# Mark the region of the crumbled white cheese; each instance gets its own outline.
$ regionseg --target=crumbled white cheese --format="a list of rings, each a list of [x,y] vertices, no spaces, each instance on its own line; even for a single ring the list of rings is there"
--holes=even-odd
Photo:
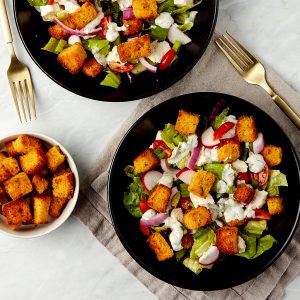
[[[160,63],[162,59],[162,58],[171,48],[168,42],[164,41],[161,42],[155,41],[151,43],[151,54],[147,57],[154,63]]]
[[[171,15],[171,14],[167,12],[163,12],[155,19],[155,23],[156,25],[161,27],[162,28],[169,29],[174,22],[174,20]]]
[[[241,173],[239,172],[243,173],[247,172],[248,168],[247,164],[243,161],[238,159],[232,163],[232,167],[237,171],[235,172]]]
[[[250,153],[250,155],[246,161],[249,167],[249,170],[254,173],[258,173],[262,171],[265,165],[266,164],[262,155],[260,154],[258,154]]]

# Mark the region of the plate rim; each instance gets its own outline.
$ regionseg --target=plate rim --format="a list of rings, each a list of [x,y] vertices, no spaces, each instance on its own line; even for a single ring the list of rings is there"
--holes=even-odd
[[[255,272],[248,276],[242,280],[236,279],[233,285],[224,287],[217,289],[199,289],[176,284],[168,278],[156,272],[147,265],[130,249],[116,224],[114,215],[111,208],[111,197],[110,195],[112,191],[110,183],[111,181],[113,167],[120,148],[124,141],[133,129],[147,117],[153,111],[165,103],[170,102],[182,97],[187,97],[191,95],[200,95],[207,96],[212,95],[221,97],[231,97],[240,102],[249,104],[253,106],[261,112],[266,115],[281,129],[282,133],[288,142],[290,148],[296,163],[297,171],[300,179],[300,160],[297,155],[294,147],[289,138],[279,124],[269,114],[259,107],[251,102],[234,95],[216,92],[194,92],[192,93],[187,93],[167,99],[151,108],[137,119],[126,132],[117,147],[112,158],[108,173],[107,192],[107,202],[110,217],[112,221],[112,224],[119,239],[123,246],[131,257],[146,271],[157,278],[177,287],[193,290],[202,291],[209,291],[222,290],[240,285],[253,279],[268,269],[284,252],[290,243],[296,231],[300,217],[300,202],[298,198],[298,211],[291,230],[286,240],[277,253],[272,258],[269,262]]]

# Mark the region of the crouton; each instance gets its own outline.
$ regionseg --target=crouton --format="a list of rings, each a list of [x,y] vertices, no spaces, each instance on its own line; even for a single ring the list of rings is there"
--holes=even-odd
[[[150,196],[149,197],[147,202],[149,206],[158,212],[165,212],[171,195],[171,189],[164,185],[160,184],[158,184],[154,189]]]
[[[143,57],[149,56],[151,52],[150,41],[150,35],[146,34],[142,36],[123,43],[117,46],[117,51],[119,55],[121,62],[125,63],[126,62]]]
[[[199,170],[194,174],[188,187],[189,192],[190,192],[200,197],[205,198],[206,198],[212,187],[216,179],[216,177],[213,173],[205,171],[206,170]]]
[[[200,120],[200,116],[198,114],[192,113],[182,110],[180,110],[177,118],[175,126],[175,130],[184,135],[190,135],[195,133]]]
[[[238,141],[232,140],[230,139],[228,142],[220,147],[217,152],[218,156],[218,160],[223,162],[230,163],[234,162],[236,160],[240,157],[241,153],[240,144]]]
[[[156,156],[151,148],[147,148],[147,149],[143,151],[140,155],[135,158],[133,162],[134,164],[134,170],[135,174],[143,173],[148,171],[154,168],[160,164],[160,161],[158,157]]]
[[[104,68],[101,64],[99,64],[95,58],[88,58],[84,63],[81,69],[84,74],[90,77],[94,78],[101,73]]]
[[[155,0],[133,0],[132,3],[133,10],[134,14],[135,17],[139,19],[150,19],[155,18],[158,16],[157,9],[157,1]]]
[[[32,185],[29,178],[27,174],[23,172],[21,172],[8,180],[4,182],[5,189],[7,193],[12,199],[12,200],[16,200],[28,194],[33,190]]]
[[[223,253],[228,254],[237,254],[238,252],[238,228],[236,227],[231,227],[225,226],[216,230],[216,245],[219,250]]]
[[[70,199],[65,198],[53,197],[51,203],[50,202],[49,215],[53,218],[58,218],[61,214],[62,210],[66,204],[69,200]]]
[[[16,153],[19,154],[25,154],[29,152],[34,149],[42,149],[42,145],[40,140],[37,138],[31,136],[25,135],[21,135],[14,141],[13,142],[13,147]]]
[[[28,202],[24,199],[17,199],[19,200],[12,201],[7,203],[2,206],[2,210],[3,214],[6,218],[6,221],[8,225],[15,229],[15,228],[19,226],[23,223],[27,223],[31,221],[32,220],[32,216]]]
[[[158,261],[163,261],[168,259],[174,256],[174,252],[173,251],[167,242],[164,238],[159,232],[155,232],[148,237],[147,241],[149,244],[151,248],[155,253]]]
[[[222,219],[224,223],[228,226],[232,227],[236,227],[241,226],[245,224],[247,220],[245,219],[241,220],[237,219],[232,220],[228,222],[227,223],[224,217]]]
[[[87,56],[86,52],[83,47],[80,43],[75,43],[75,44],[63,50],[58,54],[57,59],[60,62],[64,68],[68,70],[71,74],[77,74],[80,69],[84,63]]]
[[[47,157],[47,165],[50,170],[54,173],[57,169],[65,160],[65,156],[61,151],[60,147],[57,145],[55,145],[47,151],[46,155]]]
[[[72,172],[69,168],[68,170],[64,170],[54,175],[53,179],[52,180],[53,196],[56,197],[60,198],[71,199],[73,195],[74,191],[74,177]]]
[[[0,205],[2,205],[8,202],[7,196],[5,190],[5,189],[2,183],[0,183]]]
[[[210,210],[205,207],[201,206],[197,207],[199,208],[193,208],[189,211],[183,215],[183,222],[184,226],[188,229],[193,230],[197,229],[211,223],[212,220]]]
[[[49,181],[46,179],[38,175],[34,175],[32,179],[32,185],[34,189],[38,194],[42,194],[49,186]]]
[[[48,29],[48,33],[54,38],[58,40],[64,39],[68,38],[70,34],[65,30],[60,27],[60,26],[56,24],[54,25],[49,27]]]
[[[275,215],[280,214],[284,212],[284,207],[283,198],[280,196],[272,196],[274,197],[269,197],[267,200],[267,204],[268,210],[270,214],[271,215]]]
[[[24,172],[31,175],[38,174],[43,168],[46,164],[47,160],[47,158],[44,152],[40,149],[34,149],[24,155],[20,156],[19,160],[20,162],[21,167]]]
[[[52,198],[51,196],[34,196],[32,197],[33,209],[33,223],[36,224],[47,224],[48,222],[48,214],[50,205]]]
[[[261,153],[263,155],[264,159],[269,167],[271,167],[276,166],[280,164],[282,160],[282,149],[283,148],[272,145],[266,145],[263,149]]]
[[[126,30],[124,31],[124,35],[126,35],[126,36],[135,34],[141,31],[142,29],[142,20],[140,19],[135,18],[127,20],[123,19],[123,25],[125,26]]]
[[[0,162],[6,158],[7,158],[7,156],[4,152],[0,152]]]
[[[234,198],[238,201],[244,204],[247,204],[251,202],[254,196],[255,192],[256,191],[252,188],[243,183],[242,183],[238,185],[234,193]]]
[[[239,116],[236,126],[236,136],[239,142],[253,142],[256,140],[257,136],[257,131],[255,122],[253,116],[241,116],[240,118]]]
[[[5,145],[7,151],[9,155],[9,156],[14,157],[18,155],[17,151],[14,149],[13,145],[13,141],[8,141],[10,142],[6,142]]]
[[[15,158],[9,157],[7,157],[0,162],[0,182],[2,182],[8,179],[17,174],[20,170],[18,162]]]

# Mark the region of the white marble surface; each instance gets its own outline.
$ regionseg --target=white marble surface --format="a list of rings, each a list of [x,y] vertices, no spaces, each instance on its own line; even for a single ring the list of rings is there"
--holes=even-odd
[[[38,299],[127,299],[156,299],[153,295],[141,284],[93,237],[91,233],[74,218],[70,218],[60,229],[45,237],[29,240],[20,240],[0,235],[0,268],[1,272],[0,289],[0,298],[5,300]],[[9,58],[1,29],[0,32],[0,136],[19,130],[32,130],[47,134],[64,144],[76,160],[81,176],[86,173],[113,133],[139,102],[121,103],[103,103],[82,98],[64,90],[46,77],[32,61],[23,47],[16,31],[12,16],[12,1],[7,1],[11,20],[16,50],[20,59],[30,67],[37,96],[38,120],[28,124],[19,125],[11,98],[6,76]],[[299,79],[300,61],[299,57],[300,49],[300,2],[296,0],[220,0],[220,8],[217,29],[222,32],[227,30],[236,36],[251,49],[264,61],[268,63],[293,87],[300,93],[300,83]],[[284,300],[300,299],[300,275],[288,286]]]

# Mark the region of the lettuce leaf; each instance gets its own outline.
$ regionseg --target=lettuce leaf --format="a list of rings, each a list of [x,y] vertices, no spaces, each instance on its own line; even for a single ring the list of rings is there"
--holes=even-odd
[[[48,4],[48,0],[27,0],[31,7],[32,6],[43,6]]]
[[[168,31],[168,29],[164,28],[161,27],[156,25],[155,27],[151,28],[150,33],[151,38],[155,40],[161,41],[165,41],[167,37]]]
[[[236,254],[238,256],[243,257],[249,259],[253,258],[256,253],[257,244],[256,239],[257,241],[256,237],[252,236],[250,236],[243,234],[239,233],[244,240],[246,245],[246,250],[245,252]]]
[[[204,252],[206,252],[211,245],[215,242],[215,235],[214,231],[210,228],[208,227],[198,234],[197,238],[194,237],[194,243],[190,253],[190,258],[193,259],[197,259],[202,256]]]
[[[99,84],[101,85],[111,87],[117,89],[121,83],[121,78],[120,74],[119,74],[112,72],[108,72],[108,73],[101,83]]]
[[[179,142],[186,142],[188,138],[180,134],[175,130],[175,126],[171,124],[166,124],[164,129],[161,134],[162,139],[166,144],[169,148],[173,150],[177,145],[178,147]]]
[[[276,241],[275,238],[270,235],[265,235],[267,236],[262,237],[259,239],[258,239],[256,255],[251,258],[255,258],[259,256],[265,252],[266,251],[270,249]]]
[[[163,12],[169,12],[169,13],[173,12],[176,8],[175,3],[174,5],[174,0],[167,0],[158,5],[158,10],[157,10],[159,14]]]
[[[267,185],[266,190],[268,192],[269,196],[274,196],[279,195],[279,186],[283,186],[287,187],[288,185],[287,178],[286,180],[286,175],[280,172],[280,170],[270,170],[270,175],[269,181]]]
[[[189,31],[192,27],[193,27],[194,23],[190,22],[187,23],[179,26],[177,27],[183,32]]]
[[[244,232],[247,234],[257,236],[261,236],[264,230],[266,230],[267,225],[267,221],[265,220],[250,220],[252,221],[248,221],[248,222],[244,228]]]
[[[202,2],[202,0],[199,0],[199,1],[195,3],[192,5],[184,6],[174,10],[171,13],[172,15],[179,14],[183,13],[201,4]]]
[[[214,120],[212,124],[213,129],[215,130],[219,128],[222,123],[225,119],[229,111],[229,108],[228,107],[224,109]]]
[[[218,177],[219,180],[222,180],[222,174],[226,164],[216,163],[209,163],[205,165],[204,166],[204,170],[210,172],[214,174]]]
[[[197,259],[187,258],[183,261],[183,265],[189,269],[197,275],[202,271],[202,267],[199,263]]]
[[[91,52],[96,48],[100,54],[105,56],[108,55],[108,54],[110,50],[110,45],[109,41],[105,40],[101,40],[100,38],[96,37],[92,38],[91,38],[84,41],[83,42],[84,47]]]
[[[63,39],[59,40],[55,39],[56,38],[51,37],[47,44],[42,48],[40,49],[42,50],[50,52],[55,54],[59,54],[64,48],[67,44],[68,43],[64,40]]]

